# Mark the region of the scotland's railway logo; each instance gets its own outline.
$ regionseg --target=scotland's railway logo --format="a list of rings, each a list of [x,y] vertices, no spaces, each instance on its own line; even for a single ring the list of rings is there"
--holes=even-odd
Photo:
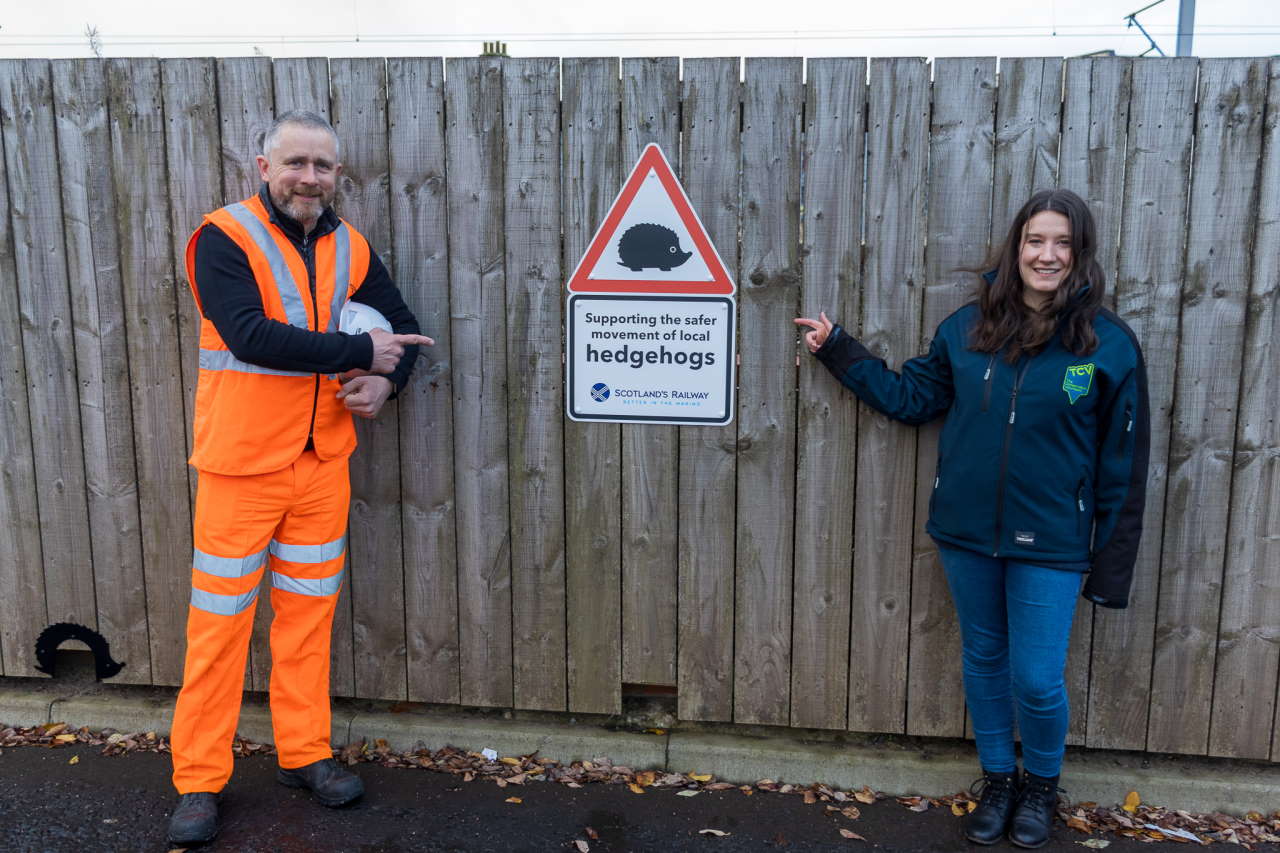
[[[597,382],[590,388],[590,395],[593,401],[600,403],[604,402],[609,398],[611,393],[609,388],[604,382]]]
[[[1063,383],[1063,389],[1068,395],[1069,403],[1073,405],[1080,397],[1088,394],[1091,389],[1095,366],[1092,362],[1087,364],[1068,366],[1065,372]]]

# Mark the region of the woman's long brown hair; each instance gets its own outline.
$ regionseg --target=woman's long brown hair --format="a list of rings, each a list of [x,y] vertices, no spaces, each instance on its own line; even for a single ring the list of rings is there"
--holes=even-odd
[[[986,261],[985,269],[995,269],[994,280],[980,282],[978,293],[980,317],[971,334],[971,349],[981,352],[995,353],[1006,349],[1005,359],[1012,364],[1025,354],[1034,355],[1041,351],[1059,329],[1063,346],[1075,355],[1087,355],[1097,348],[1098,340],[1093,328],[1094,320],[1105,297],[1105,278],[1097,259],[1097,232],[1093,217],[1086,203],[1076,194],[1065,188],[1036,192],[1017,213],[1003,242]],[[1024,304],[1019,264],[1024,229],[1030,218],[1044,210],[1064,214],[1069,221],[1072,258],[1072,267],[1066,279],[1038,311]]]

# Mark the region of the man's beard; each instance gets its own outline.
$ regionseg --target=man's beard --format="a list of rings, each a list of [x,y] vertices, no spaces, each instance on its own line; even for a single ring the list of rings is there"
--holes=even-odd
[[[329,207],[333,199],[331,195],[327,196],[322,193],[317,196],[302,196],[296,193],[291,193],[287,196],[281,197],[272,196],[275,205],[292,218],[300,223],[313,222],[318,219],[325,208]]]

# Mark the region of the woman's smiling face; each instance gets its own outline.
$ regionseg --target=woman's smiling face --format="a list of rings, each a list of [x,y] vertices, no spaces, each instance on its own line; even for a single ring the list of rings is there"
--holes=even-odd
[[[1039,307],[1054,294],[1070,273],[1073,263],[1071,232],[1069,220],[1064,214],[1053,211],[1041,211],[1030,218],[1024,226],[1019,256],[1019,271],[1023,286],[1023,297],[1025,304],[1034,309]]]

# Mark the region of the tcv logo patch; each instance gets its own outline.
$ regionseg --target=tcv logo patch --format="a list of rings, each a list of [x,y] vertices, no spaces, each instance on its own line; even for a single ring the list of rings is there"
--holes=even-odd
[[[1069,402],[1072,405],[1081,397],[1090,393],[1095,366],[1093,363],[1079,365],[1067,366],[1063,382],[1063,390],[1068,394]]]

